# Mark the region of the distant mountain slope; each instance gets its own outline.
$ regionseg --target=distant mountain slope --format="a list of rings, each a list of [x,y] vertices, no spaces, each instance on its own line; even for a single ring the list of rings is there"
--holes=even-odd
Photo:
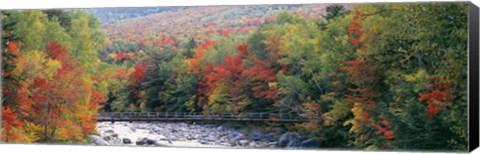
[[[152,14],[170,10],[175,9],[172,7],[147,7],[143,8],[105,8],[87,9],[85,10],[91,13],[96,15],[102,23],[114,22],[119,20],[132,18],[144,16]]]
[[[121,20],[116,22],[111,22],[103,23],[101,28],[106,31],[107,35],[110,40],[124,40],[134,42],[142,42],[150,40],[156,40],[162,36],[172,36],[176,38],[181,37],[196,37],[199,35],[222,35],[227,36],[233,33],[238,34],[245,34],[251,32],[263,23],[275,21],[276,14],[281,11],[287,11],[308,18],[320,18],[328,4],[310,4],[308,5],[258,5],[236,6],[201,6],[164,8],[167,9],[161,12],[139,17]]]

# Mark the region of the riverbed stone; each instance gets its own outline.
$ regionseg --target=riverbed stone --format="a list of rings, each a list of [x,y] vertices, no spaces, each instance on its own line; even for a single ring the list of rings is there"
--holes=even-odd
[[[282,134],[278,141],[278,146],[281,147],[294,148],[299,147],[301,143],[300,136],[298,133],[294,132],[288,132],[283,134]]]
[[[280,138],[279,137],[278,146],[281,147],[286,147],[290,140],[290,137],[291,133],[289,132],[282,134]]]
[[[156,141],[151,139],[147,139],[145,143],[148,145],[155,145],[158,143]]]
[[[104,125],[98,125],[98,128],[102,129],[103,128],[108,128],[108,126]]]
[[[149,138],[138,138],[136,142],[136,145],[145,145],[148,139]]]
[[[250,134],[248,138],[250,140],[258,140],[262,138],[264,134],[263,133],[261,130],[255,130],[251,133]]]
[[[109,136],[116,138],[118,137],[118,134],[116,133],[114,133]]]
[[[208,144],[210,142],[203,140],[199,140],[198,142],[202,144]]]
[[[215,129],[218,131],[222,131],[224,128],[224,126],[222,125],[219,126]]]
[[[271,132],[266,134],[265,135],[265,139],[270,142],[276,141],[275,140],[275,133]]]
[[[241,134],[239,135],[238,135],[232,138],[229,142],[230,144],[234,145],[238,145],[240,140],[244,140],[245,138],[245,136]]]
[[[104,141],[102,137],[95,135],[91,135],[90,138],[91,142],[95,145],[101,145],[101,146],[105,145],[109,145],[107,141],[106,143],[105,139]]]
[[[301,144],[300,135],[297,133],[291,133],[290,137],[289,142],[287,145],[287,148],[296,148],[300,146]]]
[[[300,147],[303,148],[316,148],[320,147],[320,142],[316,139],[310,138],[312,139],[308,139],[304,141],[302,141]]]
[[[126,138],[123,138],[122,141],[124,144],[131,144],[132,143],[130,139]]]
[[[114,133],[114,131],[112,130],[107,130],[103,133]]]

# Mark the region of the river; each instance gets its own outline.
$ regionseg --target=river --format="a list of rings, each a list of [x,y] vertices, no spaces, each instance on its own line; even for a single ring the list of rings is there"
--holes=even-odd
[[[109,122],[99,122],[97,125],[97,131],[98,135],[91,135],[91,142],[95,145],[106,145],[129,146],[160,146],[183,147],[220,147],[225,148],[229,147],[236,148],[274,148],[278,146],[276,134],[272,133],[264,133],[258,130],[252,132],[247,135],[240,132],[240,131],[220,125],[215,126],[209,125],[202,125],[193,123],[173,122],[153,122],[149,123],[145,122],[117,122],[113,123]]]

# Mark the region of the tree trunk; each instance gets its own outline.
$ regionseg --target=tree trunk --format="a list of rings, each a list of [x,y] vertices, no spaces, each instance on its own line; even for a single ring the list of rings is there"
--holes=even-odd
[[[46,121],[44,125],[44,135],[45,141],[48,141],[46,142],[50,141],[48,134],[48,125],[50,124],[51,112],[51,105],[49,104],[47,104],[47,118],[44,120]]]

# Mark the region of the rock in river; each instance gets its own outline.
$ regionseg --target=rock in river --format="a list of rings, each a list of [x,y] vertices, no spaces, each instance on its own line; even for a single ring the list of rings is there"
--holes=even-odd
[[[280,138],[279,137],[278,145],[281,147],[286,147],[289,142],[290,134],[290,132],[289,132],[282,134]]]
[[[275,139],[275,133],[271,132],[272,133],[268,133],[265,135],[265,139],[270,142],[273,142]]]
[[[240,145],[242,144],[238,142],[241,140],[245,139],[245,136],[241,134],[239,135],[238,135],[232,138],[228,141],[231,145],[236,146],[234,145],[239,145],[240,144]]]
[[[287,143],[287,148],[296,148],[300,146],[301,144],[300,135],[297,133],[292,133],[290,137],[290,140],[288,144]]]
[[[109,145],[106,141],[102,139],[102,137],[95,135],[91,135],[90,138],[91,138],[91,142],[95,144],[96,145]]]
[[[250,140],[258,140],[262,138],[264,134],[263,133],[261,130],[256,130],[251,133],[250,134],[248,138]]]
[[[146,142],[147,145],[155,145],[158,143],[156,141],[151,139],[147,139]]]
[[[124,144],[131,144],[132,143],[130,139],[126,138],[123,138],[122,140]]]
[[[110,141],[111,139],[111,137],[110,136],[107,136],[103,137],[103,140],[106,141]]]
[[[300,146],[301,142],[300,139],[300,135],[297,133],[288,132],[281,135],[281,136],[278,142],[279,147],[295,148]]]
[[[114,133],[114,131],[112,130],[108,130],[103,133]]]
[[[148,139],[149,138],[138,138],[136,142],[136,145],[145,145]]]
[[[299,147],[304,148],[316,148],[320,147],[320,142],[316,139],[308,139],[306,140],[302,142],[301,141],[301,146]]]

